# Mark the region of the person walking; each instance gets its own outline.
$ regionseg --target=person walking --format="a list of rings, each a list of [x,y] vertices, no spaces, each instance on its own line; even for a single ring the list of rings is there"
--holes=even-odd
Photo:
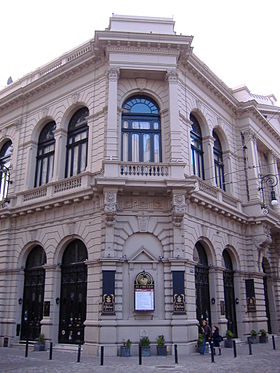
[[[222,340],[223,339],[219,333],[219,329],[215,324],[213,327],[212,338],[214,350],[214,355],[215,353],[215,347],[217,347],[219,351],[219,355],[221,355],[221,350],[220,343]]]
[[[204,354],[207,341],[209,343],[211,339],[211,329],[209,325],[208,324],[207,320],[203,320],[202,322],[202,326],[203,340],[202,346],[200,354]]]

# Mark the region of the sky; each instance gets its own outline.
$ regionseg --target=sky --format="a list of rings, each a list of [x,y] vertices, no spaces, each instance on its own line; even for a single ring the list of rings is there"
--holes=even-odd
[[[190,35],[194,37],[192,44],[194,53],[222,80],[231,88],[242,85],[246,85],[252,93],[263,95],[274,94],[278,100],[277,104],[280,106],[280,49],[279,45],[280,27],[280,0],[173,0],[137,0],[100,0],[1,0],[0,5],[0,89],[5,87],[10,76],[15,80],[58,57],[64,53],[93,38],[95,30],[103,30],[109,26],[109,19],[112,14],[127,15],[166,17],[174,18],[175,24],[175,30],[177,34]]]

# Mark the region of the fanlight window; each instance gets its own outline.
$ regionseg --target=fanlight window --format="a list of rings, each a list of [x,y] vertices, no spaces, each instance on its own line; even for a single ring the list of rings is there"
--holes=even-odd
[[[56,128],[56,123],[53,121],[45,125],[45,126],[41,132],[39,137],[37,155],[36,165],[35,182],[35,187],[48,183],[51,179],[53,175],[54,158],[55,146],[54,132]]]
[[[10,182],[10,172],[9,170],[11,161],[11,157],[12,149],[13,149],[12,142],[9,140],[2,148],[0,152],[0,202],[2,202],[6,200],[7,199],[9,182]]]
[[[213,131],[214,143],[213,154],[214,152],[214,161],[215,177],[216,185],[220,188],[224,190],[225,190],[224,171],[223,157],[222,148],[219,138],[215,131]]]
[[[89,114],[88,108],[84,107],[75,112],[70,121],[68,128],[67,148],[66,169],[66,177],[70,177],[78,174],[86,170],[87,164],[88,140],[88,131],[87,118]]]
[[[150,98],[143,96],[134,96],[126,101],[123,105],[122,124],[122,161],[141,162],[155,162],[157,163],[162,161],[161,152],[161,131],[159,109],[156,103]]]
[[[195,117],[194,115],[190,114],[191,128],[190,138],[191,140],[191,155],[193,171],[193,174],[198,176],[203,179],[204,179],[204,170],[203,157],[202,136],[201,131],[199,123]]]

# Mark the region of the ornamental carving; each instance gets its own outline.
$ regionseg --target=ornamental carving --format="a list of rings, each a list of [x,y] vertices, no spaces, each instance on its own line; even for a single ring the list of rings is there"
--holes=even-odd
[[[166,75],[168,82],[177,82],[178,78],[177,74],[175,70],[168,70]]]
[[[176,226],[180,226],[183,220],[185,212],[186,205],[185,200],[185,195],[181,193],[179,194],[175,193],[177,194],[173,194],[173,222]]]
[[[139,231],[142,232],[146,232],[148,231],[148,227],[149,217],[145,216],[140,216],[138,217]]]
[[[104,210],[106,217],[107,224],[108,223],[113,223],[115,219],[115,215],[117,210],[117,193],[115,192],[107,192],[105,193],[104,202]]]
[[[108,71],[108,75],[109,81],[117,81],[119,76],[119,68],[115,67],[110,67]]]
[[[271,230],[269,226],[265,224],[263,224],[257,228],[253,234],[253,243],[258,249],[267,247],[271,245],[272,243],[272,241]]]

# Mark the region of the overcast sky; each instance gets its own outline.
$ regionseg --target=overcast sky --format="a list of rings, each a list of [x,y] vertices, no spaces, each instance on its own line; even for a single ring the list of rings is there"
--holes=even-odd
[[[0,89],[5,88],[9,75],[15,80],[73,48],[94,37],[94,30],[103,30],[109,26],[109,18],[112,14],[167,17],[174,17],[176,34],[191,35],[195,36],[193,42],[194,52],[211,70],[231,88],[244,84],[250,89],[252,93],[267,95],[273,93],[276,97],[280,107],[280,48],[279,44],[280,28],[280,0],[274,0],[140,0],[136,1],[116,0],[1,0],[0,5],[0,44],[1,48],[0,71]]]

